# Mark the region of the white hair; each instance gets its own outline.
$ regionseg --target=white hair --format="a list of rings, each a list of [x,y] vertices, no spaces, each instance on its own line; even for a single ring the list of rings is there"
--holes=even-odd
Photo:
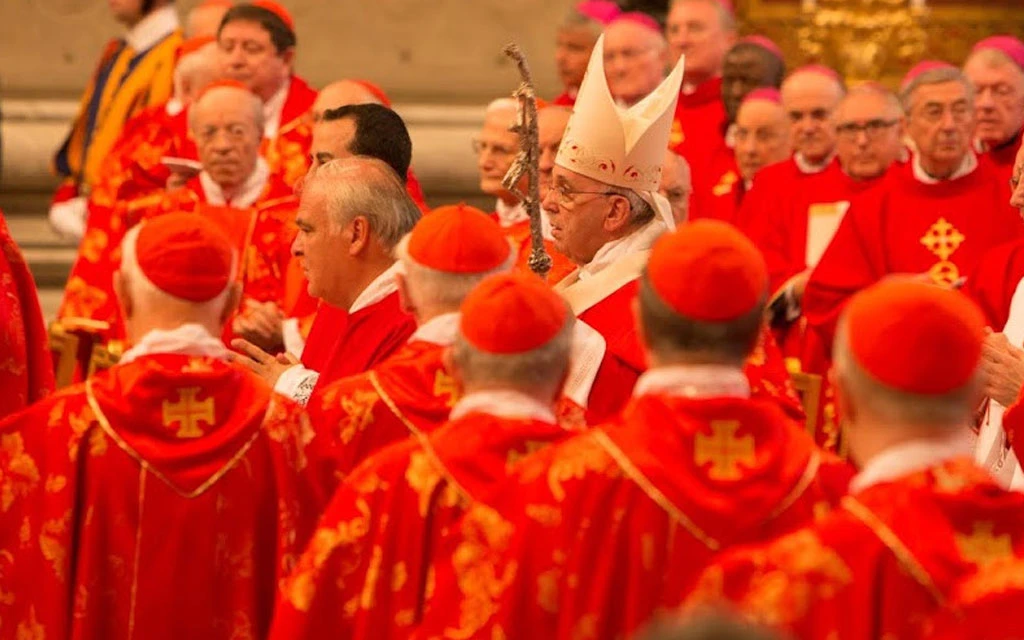
[[[518,101],[510,97],[502,97],[491,101],[487,106],[485,110],[485,115],[486,115],[498,112],[509,111],[516,113],[518,108]]]
[[[224,86],[211,89],[195,102],[189,110],[188,117],[188,125],[194,136],[198,133],[195,131],[196,123],[197,113],[202,102],[210,96],[222,91],[230,91],[234,92],[243,99],[247,100],[251,109],[254,123],[259,136],[262,137],[264,129],[264,121],[263,102],[258,96],[247,90],[236,87],[228,86]]]
[[[516,251],[509,241],[510,251],[508,259],[496,268],[482,273],[450,273],[427,267],[419,263],[408,254],[408,246],[411,234],[407,234],[399,243],[395,251],[397,258],[401,263],[408,284],[409,294],[415,307],[430,305],[456,312],[466,296],[483,280],[492,275],[510,271],[516,262]]]
[[[148,309],[170,305],[187,308],[195,312],[191,315],[219,317],[231,294],[232,285],[235,281],[238,268],[238,253],[232,249],[232,263],[229,281],[224,290],[208,301],[196,302],[177,297],[160,289],[145,275],[138,263],[136,250],[139,233],[146,223],[142,222],[129,230],[122,241],[120,269],[125,287],[132,300],[141,308]]]
[[[734,15],[725,5],[721,0],[673,0],[670,5],[669,11],[676,5],[692,2],[703,2],[711,5],[715,8],[719,18],[722,29],[727,32],[734,32],[737,28],[736,19]]]
[[[183,96],[186,86],[190,87],[194,93],[214,80],[218,71],[218,63],[216,57],[216,43],[212,42],[181,58],[175,66],[173,77],[174,92],[177,97]]]
[[[365,216],[372,232],[387,250],[393,251],[401,239],[410,232],[421,217],[420,209],[410,197],[403,183],[388,164],[378,159],[364,156],[354,156],[330,161],[317,168],[304,183],[303,194],[314,191],[322,192],[326,198],[329,223],[332,233],[339,233],[355,216]]]
[[[909,115],[913,105],[913,99],[916,92],[920,87],[951,82],[958,82],[962,84],[966,91],[968,101],[973,105],[976,91],[974,86],[960,69],[943,67],[924,72],[917,76],[902,89],[900,95],[900,101],[905,113]]]
[[[482,351],[473,346],[459,333],[453,346],[452,357],[462,378],[473,384],[520,389],[536,389],[555,392],[568,371],[573,329],[576,319],[568,312],[566,323],[555,337],[542,346],[524,353],[512,354],[495,354]]]

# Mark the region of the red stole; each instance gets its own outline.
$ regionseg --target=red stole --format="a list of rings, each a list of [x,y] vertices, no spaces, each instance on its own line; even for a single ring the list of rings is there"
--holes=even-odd
[[[726,145],[724,138],[722,143],[710,150],[705,160],[692,164],[693,178],[693,192],[690,219],[716,219],[734,223],[746,190],[736,159],[734,150]]]
[[[724,134],[727,118],[722,99],[722,81],[719,76],[698,85],[692,93],[680,92],[669,140],[669,148],[687,159],[691,165],[699,165],[717,148],[724,145]]]
[[[151,355],[114,368],[38,404],[0,426],[0,465],[6,497],[1,504],[4,520],[19,525],[0,528],[0,565],[8,598],[0,599],[0,613],[8,630],[26,637],[125,638],[218,638],[238,633],[262,638],[269,629],[275,586],[292,568],[326,500],[316,439],[300,408],[281,397],[274,398],[264,382],[248,372],[213,359],[178,355]]]
[[[1007,323],[1013,298],[1018,286],[1024,278],[1024,241],[1019,240],[1001,245],[985,254],[968,277],[963,289],[983,310],[991,328],[997,331],[1003,330]]]
[[[54,384],[53,362],[49,351],[47,333],[33,277],[0,212],[0,390],[0,419],[40,400],[53,391]]]
[[[817,523],[767,545],[724,554],[704,575],[691,605],[730,603],[750,618],[807,639],[867,640],[884,637],[914,638],[939,608],[947,604],[957,585],[984,567],[1024,557],[1024,495],[999,488],[986,473],[964,458],[872,487],[844,499],[840,507]]]
[[[837,320],[849,297],[887,275],[897,273],[928,274],[935,283],[947,285],[968,274],[987,251],[998,245],[1020,237],[1024,229],[1019,213],[1009,206],[1009,187],[983,162],[968,176],[935,184],[925,184],[914,178],[912,164],[893,166],[879,185],[854,201],[825,253],[809,279],[803,300],[803,310],[810,326],[822,334],[826,348],[830,348]]]
[[[283,582],[271,637],[284,639],[317,638],[405,639],[421,618],[431,589],[429,567],[448,529],[453,527],[468,507],[488,497],[505,479],[510,467],[523,457],[565,437],[569,433],[557,425],[531,420],[504,419],[477,413],[453,421],[430,434],[412,438],[386,448],[358,468],[339,488],[292,576]]]
[[[844,492],[851,472],[846,465],[816,450],[806,434],[768,402],[724,398],[695,400],[651,396],[634,399],[618,421],[586,432],[523,461],[493,500],[493,508],[474,506],[449,544],[453,554],[436,563],[437,588],[419,637],[505,637],[569,638],[579,628],[598,638],[629,637],[659,611],[680,604],[703,565],[721,548],[771,538],[810,521],[819,502],[826,508]]]

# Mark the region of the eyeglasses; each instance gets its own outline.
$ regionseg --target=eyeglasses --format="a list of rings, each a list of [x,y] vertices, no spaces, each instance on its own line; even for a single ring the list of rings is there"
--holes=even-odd
[[[482,155],[488,152],[499,157],[507,157],[517,153],[517,150],[507,147],[479,139],[472,140],[472,148],[477,155]]]
[[[863,132],[870,139],[874,139],[880,136],[885,131],[899,123],[897,119],[889,120],[876,119],[865,122],[856,122],[844,123],[837,126],[837,133],[842,136],[852,139],[856,138],[859,133]]]
[[[614,195],[621,195],[613,191],[597,191],[575,190],[568,189],[565,185],[555,185],[550,190],[555,196],[559,205],[566,207],[572,207],[576,202],[573,196],[578,195],[593,195],[606,197]]]

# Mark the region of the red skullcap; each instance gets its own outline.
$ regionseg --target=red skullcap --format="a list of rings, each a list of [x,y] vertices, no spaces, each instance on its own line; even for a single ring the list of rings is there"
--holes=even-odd
[[[961,388],[970,381],[980,362],[984,337],[985,320],[979,308],[962,293],[908,280],[891,279],[879,283],[855,295],[848,304],[844,314],[849,353],[862,369],[883,385],[899,391],[928,395],[941,395]]]
[[[746,43],[761,47],[781,60],[785,59],[783,53],[780,47],[773,41],[771,39],[761,35],[752,35],[741,38],[738,42],[738,44]]]
[[[749,239],[730,224],[714,220],[698,220],[681,226],[677,231],[665,234],[655,244],[648,262],[646,278],[659,297],[675,312],[689,319],[707,322],[728,322],[748,314],[764,301],[768,292],[768,277],[765,262],[759,250]]]
[[[281,5],[273,0],[253,0],[250,5],[264,9],[274,14],[284,22],[284,23],[293,34],[295,33],[295,27],[294,20],[290,12]]]
[[[498,223],[484,212],[464,204],[439,207],[420,219],[411,232],[407,248],[409,257],[422,266],[448,273],[461,274],[477,274],[494,270],[507,262],[511,254],[511,247]]]
[[[987,38],[980,41],[973,47],[972,52],[976,52],[984,50],[994,50],[1002,52],[1024,70],[1024,42],[1015,37],[1007,35],[1000,35]]]
[[[586,0],[577,4],[575,8],[577,12],[603,25],[607,25],[617,18],[622,13],[620,8],[616,3],[609,0]]]
[[[212,36],[198,36],[186,39],[178,46],[178,60],[201,49],[206,45],[216,42],[216,37]]]
[[[655,32],[660,35],[662,34],[662,29],[659,23],[651,16],[642,12],[635,11],[623,13],[613,20],[612,24],[620,22],[632,22]]]
[[[760,87],[749,92],[744,98],[741,104],[746,104],[755,101],[764,101],[781,105],[782,99],[780,91],[773,87]]]
[[[955,69],[956,67],[943,61],[933,60],[927,60],[919,63],[912,68],[906,75],[902,81],[900,89],[903,91],[916,79],[925,73],[940,69]]]
[[[143,223],[137,237],[135,249],[137,263],[141,271],[159,290],[178,298],[198,303],[209,301],[224,292],[232,277],[233,251],[230,242],[216,224],[199,215],[188,213],[172,213],[153,218]]]
[[[460,332],[470,345],[481,351],[493,354],[510,355],[528,352],[543,346],[556,337],[566,324],[569,313],[566,303],[541,280],[532,274],[518,273],[492,275],[478,285],[466,298],[461,307]]]
[[[392,104],[389,98],[382,88],[375,84],[367,80],[357,79],[353,79],[352,82],[362,87],[375,97],[383,106],[391,108]]]

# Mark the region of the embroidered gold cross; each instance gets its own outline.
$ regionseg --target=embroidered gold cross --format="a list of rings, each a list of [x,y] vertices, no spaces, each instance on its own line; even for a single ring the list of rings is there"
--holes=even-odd
[[[940,217],[938,221],[934,223],[920,240],[921,244],[942,261],[947,261],[965,240],[965,236],[956,229],[951,223]]]
[[[964,558],[982,567],[986,566],[1001,559],[1013,557],[1013,549],[1012,540],[1009,534],[993,535],[994,524],[989,522],[976,522],[972,534],[956,534],[955,537],[957,546]]]
[[[436,372],[433,390],[434,397],[441,398],[447,394],[446,405],[450,407],[454,406],[458,399],[458,389],[453,378],[448,375],[440,369]]]
[[[708,474],[712,479],[725,480],[737,479],[741,477],[739,463],[753,464],[755,460],[755,443],[752,435],[739,437],[735,435],[740,426],[738,421],[711,421],[712,435],[696,434],[695,441],[695,462],[699,465],[711,462]]]
[[[717,197],[723,196],[731,192],[734,186],[739,180],[738,175],[733,171],[729,171],[722,175],[717,185],[713,189],[713,195]]]
[[[175,423],[179,423],[179,428],[176,434],[177,438],[199,438],[204,434],[198,425],[203,422],[212,426],[215,420],[214,401],[212,397],[197,403],[196,397],[200,390],[197,386],[178,389],[178,403],[167,401],[162,402],[162,412],[163,426],[170,427]]]

